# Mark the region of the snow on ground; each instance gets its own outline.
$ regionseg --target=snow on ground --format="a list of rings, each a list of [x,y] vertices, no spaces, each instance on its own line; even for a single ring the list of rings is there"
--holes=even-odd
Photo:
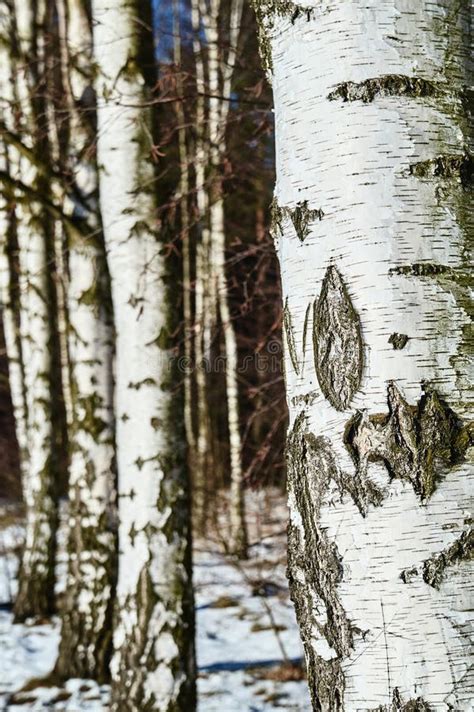
[[[196,602],[199,712],[265,712],[271,710],[286,710],[305,712],[311,708],[302,669],[302,650],[285,576],[286,511],[281,497],[274,491],[249,494],[250,558],[243,564],[224,554],[222,542],[216,533],[210,540],[196,542],[194,580]],[[57,712],[104,712],[108,710],[109,688],[87,680],[70,680],[62,687],[40,687],[37,680],[50,673],[55,660],[59,636],[59,619],[14,626],[9,604],[15,593],[15,577],[23,528],[0,513],[0,710],[22,711],[53,710]],[[225,510],[219,518],[221,536],[225,540]],[[64,561],[59,561],[58,572],[60,579],[64,579]]]

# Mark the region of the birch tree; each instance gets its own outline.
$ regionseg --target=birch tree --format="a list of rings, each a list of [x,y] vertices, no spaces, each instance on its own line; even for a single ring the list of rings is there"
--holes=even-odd
[[[50,614],[54,609],[54,569],[56,544],[58,485],[61,462],[58,434],[61,418],[58,383],[56,312],[56,296],[54,280],[54,266],[53,223],[51,213],[43,207],[49,203],[49,182],[40,167],[49,155],[47,120],[44,101],[44,71],[46,52],[44,35],[47,13],[46,3],[12,2],[2,4],[8,19],[11,54],[10,105],[4,113],[6,122],[2,128],[5,142],[15,145],[7,154],[10,163],[2,165],[2,182],[4,193],[16,205],[14,238],[17,242],[17,256],[10,240],[9,251],[9,285],[14,286],[18,269],[17,304],[20,312],[15,326],[10,318],[11,329],[8,344],[19,442],[22,449],[23,494],[26,507],[26,534],[19,575],[19,588],[14,610],[17,620]]]
[[[20,320],[22,316],[18,275],[19,273],[17,231],[14,190],[5,184],[0,197],[0,299],[2,310],[5,344],[8,360],[9,383],[14,413],[16,435],[20,451],[20,463],[24,477],[27,471],[27,410]],[[0,89],[1,111],[3,119],[3,128],[7,130],[8,124],[13,130],[13,106],[15,99],[13,72],[14,60],[12,42],[12,7],[4,0],[0,5]],[[3,132],[0,148],[0,170],[6,175],[10,175],[12,163],[18,162],[18,155],[12,156],[13,149],[9,145]]]
[[[210,234],[207,221],[208,211],[208,196],[205,176],[209,160],[205,103],[205,74],[199,4],[199,0],[191,0],[191,20],[193,31],[193,49],[195,64],[197,94],[195,112],[196,132],[193,157],[195,180],[196,202],[199,224],[199,233],[195,251],[196,269],[195,290],[194,347],[196,391],[196,459],[192,470],[193,498],[193,521],[196,531],[201,534],[205,533],[208,522],[208,513],[207,508],[209,487],[208,476],[212,466],[211,422],[208,404],[206,376],[204,360],[209,357],[210,351],[212,325],[215,321],[216,305],[210,294],[209,258]]]
[[[224,201],[221,182],[221,165],[226,155],[226,132],[233,76],[243,10],[243,0],[232,0],[224,34],[221,26],[224,21],[224,8],[220,0],[204,0],[200,5],[200,18],[206,37],[208,62],[207,67],[209,102],[208,110],[209,154],[211,173],[210,194],[202,208],[209,208],[209,237],[208,274],[210,298],[214,297],[224,334],[224,350],[226,361],[226,388],[227,422],[229,434],[230,474],[230,536],[229,551],[245,557],[247,548],[247,533],[245,517],[243,475],[241,456],[242,446],[239,419],[238,381],[237,377],[238,357],[235,330],[231,315],[225,264],[225,224]],[[198,91],[203,83],[204,73],[198,63]],[[193,11],[194,34],[199,32],[196,7]],[[228,42],[227,52],[223,47],[223,34]]]
[[[137,0],[93,0],[94,53],[97,64],[98,159],[100,174],[100,202],[111,280],[116,333],[116,373],[117,459],[119,483],[119,572],[117,588],[117,614],[112,665],[114,710],[192,711],[195,706],[193,597],[192,593],[188,495],[184,455],[183,411],[171,341],[177,322],[171,292],[176,277],[171,270],[171,260],[166,257],[164,234],[159,232],[156,213],[157,201],[153,163],[153,123],[150,107],[150,88],[154,83],[150,4]]]
[[[82,229],[68,228],[69,279],[67,292],[69,321],[68,353],[71,361],[72,391],[71,457],[69,479],[69,521],[67,586],[62,615],[62,629],[56,672],[63,677],[91,677],[103,682],[107,679],[112,637],[112,613],[116,574],[115,460],[113,394],[113,354],[114,338],[108,275],[98,207],[98,178],[94,147],[95,139],[92,76],[92,35],[85,3],[81,0],[58,0],[58,10],[63,81],[70,117],[67,173],[70,187],[64,208]]]
[[[468,497],[472,486],[472,392],[472,305],[469,301],[469,253],[473,239],[472,186],[472,127],[468,115],[472,10],[470,0],[421,2],[325,0],[302,6],[286,0],[255,0],[262,56],[273,85],[275,107],[277,180],[273,207],[275,236],[282,272],[286,350],[286,377],[290,422],[288,438],[289,555],[288,576],[305,650],[313,710],[335,711],[468,710],[472,708],[473,682],[468,635],[472,612],[467,590],[473,561]]]

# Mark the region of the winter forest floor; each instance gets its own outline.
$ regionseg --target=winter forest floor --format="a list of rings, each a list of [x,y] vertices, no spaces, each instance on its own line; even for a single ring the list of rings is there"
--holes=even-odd
[[[196,540],[194,578],[196,602],[199,712],[261,712],[272,710],[307,711],[310,707],[302,665],[302,650],[285,576],[286,514],[283,498],[275,491],[249,492],[248,500],[250,539],[250,555],[248,561],[240,563],[225,555],[222,542],[225,538],[225,511],[220,512],[220,523],[206,540]],[[59,635],[59,619],[27,625],[13,625],[10,603],[16,585],[15,578],[22,535],[21,523],[9,507],[0,507],[0,710],[53,710],[57,712],[108,711],[109,688],[87,680],[70,680],[62,687],[41,687],[40,679],[50,672],[55,660]],[[60,559],[58,565],[58,595],[64,580],[64,562]]]

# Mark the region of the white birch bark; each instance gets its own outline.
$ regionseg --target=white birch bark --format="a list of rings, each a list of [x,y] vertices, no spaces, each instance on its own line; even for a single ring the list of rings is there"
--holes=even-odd
[[[109,281],[98,205],[98,176],[93,149],[96,136],[92,128],[94,107],[88,99],[92,92],[92,35],[84,3],[80,0],[69,0],[60,4],[62,21],[60,28],[70,113],[70,138],[68,166],[74,188],[64,209],[81,225],[81,229],[68,235],[69,275],[67,297],[67,311],[69,315],[68,342],[72,385],[70,443],[68,568],[66,593],[62,612],[62,630],[56,672],[63,677],[92,677],[100,681],[107,681],[112,635],[112,613],[116,574],[116,501],[113,387],[114,338]]]
[[[191,366],[193,355],[193,320],[191,274],[192,261],[190,245],[189,197],[190,187],[189,165],[190,161],[188,150],[186,132],[186,119],[183,104],[183,90],[181,58],[181,28],[179,18],[179,6],[177,0],[173,0],[173,32],[174,36],[173,51],[173,58],[177,76],[177,99],[175,111],[178,124],[178,149],[180,164],[180,172],[179,189],[177,198],[179,202],[183,268],[183,301],[185,369],[184,378],[184,417],[187,445],[194,454],[195,450],[195,439],[193,419],[193,400],[192,395],[193,383]]]
[[[314,711],[471,710],[474,697],[472,669],[469,665],[469,628],[472,623],[472,602],[469,598],[472,549],[469,504],[473,473],[469,419],[472,415],[472,384],[468,255],[473,235],[473,216],[467,207],[472,193],[472,130],[467,112],[467,87],[473,82],[469,67],[471,3],[437,0],[433,2],[317,0],[304,7],[278,0],[256,0],[262,55],[271,74],[275,105],[277,178],[274,213],[285,308],[287,398],[290,414],[288,445],[289,528],[289,579],[304,644]]]
[[[53,381],[54,317],[55,307],[54,286],[50,277],[51,269],[52,224],[38,202],[27,198],[20,190],[17,195],[17,232],[19,251],[21,306],[21,342],[23,355],[27,418],[26,425],[29,455],[27,471],[24,471],[23,492],[26,508],[26,534],[19,575],[19,588],[14,610],[17,621],[35,615],[44,616],[54,611],[54,568],[56,547],[58,455],[55,451]],[[44,107],[41,99],[33,101],[33,90],[38,91],[38,82],[44,56],[44,47],[41,34],[47,8],[43,2],[35,4],[19,0],[13,4],[19,48],[19,57],[15,72],[17,94],[22,111],[20,125],[32,150],[40,152],[43,161],[47,142],[47,133],[44,129]],[[23,185],[41,195],[48,191],[34,164],[22,157],[17,168]]]
[[[209,523],[208,496],[211,487],[210,474],[213,470],[211,435],[211,422],[208,404],[208,391],[205,362],[211,355],[212,329],[215,325],[217,309],[214,290],[211,295],[212,281],[210,273],[210,252],[209,203],[206,182],[206,170],[209,164],[209,154],[205,102],[205,72],[203,55],[204,51],[202,37],[199,4],[199,0],[191,0],[191,19],[193,31],[193,50],[195,62],[197,96],[196,105],[196,136],[194,146],[194,163],[196,202],[199,224],[199,237],[196,247],[195,314],[195,329],[194,344],[196,391],[196,457],[192,472],[193,496],[193,521],[196,532],[204,534]]]
[[[26,399],[24,387],[24,369],[20,336],[21,298],[18,281],[18,261],[15,223],[14,192],[4,185],[0,197],[0,299],[8,363],[9,383],[15,422],[15,430],[20,450],[20,463],[22,472],[26,472],[27,454]],[[7,127],[13,128],[13,104],[15,97],[13,78],[14,61],[12,56],[11,39],[11,7],[3,0],[0,4],[0,105],[2,119]],[[8,174],[19,159],[14,149],[9,146],[3,138],[0,147],[0,170]]]
[[[238,382],[237,376],[238,358],[235,330],[230,313],[228,289],[225,267],[225,235],[224,202],[219,174],[221,163],[225,156],[226,146],[226,127],[230,101],[230,94],[243,8],[243,0],[235,0],[231,3],[229,25],[229,49],[224,57],[219,58],[219,20],[221,8],[220,0],[210,0],[208,8],[204,2],[203,21],[208,47],[209,117],[210,160],[214,183],[211,188],[210,209],[210,279],[214,281],[218,309],[224,333],[224,350],[226,361],[226,386],[227,416],[229,436],[230,472],[231,485],[229,510],[230,528],[229,551],[245,558],[247,550],[247,532],[244,503],[244,488],[241,455],[242,446],[239,421]]]
[[[100,201],[111,280],[116,332],[116,376],[117,458],[119,482],[119,572],[117,590],[117,622],[114,636],[113,681],[113,709],[120,710],[192,711],[195,707],[193,606],[187,486],[184,465],[184,439],[182,406],[169,337],[175,327],[170,269],[157,229],[155,184],[151,153],[153,138],[150,112],[144,105],[149,98],[143,62],[153,65],[153,50],[146,51],[146,35],[141,29],[150,25],[150,18],[140,14],[148,5],[142,2],[93,0],[94,52],[97,64],[98,156],[100,171]]]

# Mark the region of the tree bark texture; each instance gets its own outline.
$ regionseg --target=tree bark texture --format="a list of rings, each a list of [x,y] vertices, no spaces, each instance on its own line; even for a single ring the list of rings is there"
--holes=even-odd
[[[179,319],[173,308],[172,290],[177,278],[171,271],[171,260],[165,256],[165,235],[158,232],[156,213],[156,186],[152,161],[153,129],[151,113],[147,105],[154,80],[152,40],[144,28],[151,27],[151,8],[147,2],[124,0],[93,0],[94,51],[97,64],[98,153],[101,211],[111,280],[116,333],[116,376],[117,458],[119,489],[119,573],[117,587],[117,617],[112,664],[113,709],[122,711],[189,712],[195,708],[194,633],[188,491],[186,475],[182,400],[171,340]]]
[[[474,696],[472,669],[469,665],[469,628],[473,621],[468,579],[472,574],[472,538],[469,495],[472,491],[472,310],[469,269],[473,235],[472,190],[472,125],[469,115],[472,7],[470,2],[383,0],[353,1],[319,0],[303,6],[284,0],[255,0],[262,54],[273,85],[275,105],[277,179],[273,209],[273,229],[281,263],[286,351],[286,379],[290,421],[288,440],[289,552],[288,576],[305,650],[313,708],[325,712],[367,710],[470,710]]]
[[[40,202],[26,199],[25,193],[21,190],[15,195],[18,207],[16,214],[18,247],[19,287],[21,295],[20,333],[23,361],[27,443],[28,449],[27,466],[23,468],[23,494],[26,507],[26,533],[19,574],[19,587],[14,609],[16,620],[51,614],[55,606],[54,596],[56,533],[58,518],[58,485],[61,462],[60,449],[60,386],[58,382],[56,306],[54,275],[54,226],[50,217],[43,209]],[[16,2],[10,6],[17,53],[14,71],[16,86],[15,97],[19,103],[18,132],[25,137],[33,156],[47,157],[49,149],[46,112],[44,102],[44,70],[46,53],[44,33],[47,9],[44,3]],[[42,196],[49,195],[49,185],[31,160],[15,152],[16,164],[11,168],[23,185]]]
[[[66,66],[64,73],[67,77],[70,118],[68,167],[74,189],[67,198],[65,208],[82,226],[82,231],[68,233],[69,274],[68,287],[68,351],[70,360],[72,417],[70,441],[68,566],[67,583],[62,612],[62,630],[56,672],[63,677],[92,677],[102,682],[107,680],[112,638],[112,617],[116,578],[117,551],[116,522],[115,431],[113,387],[114,336],[109,279],[98,204],[98,176],[93,147],[95,139],[92,76],[92,34],[84,3],[80,0],[63,0],[61,38]]]

